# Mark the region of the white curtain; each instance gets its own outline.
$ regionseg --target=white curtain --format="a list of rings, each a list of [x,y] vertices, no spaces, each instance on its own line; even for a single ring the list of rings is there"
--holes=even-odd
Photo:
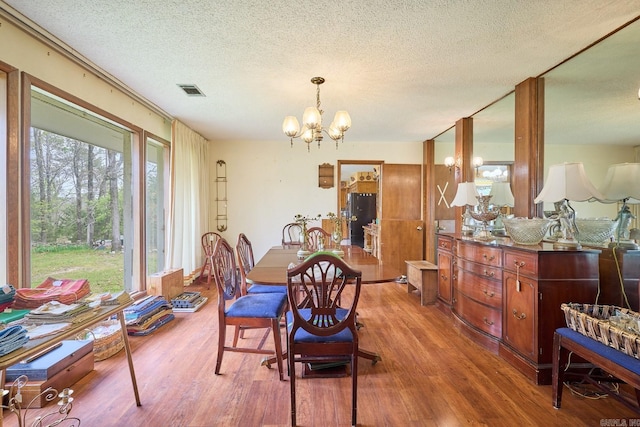
[[[172,268],[183,268],[185,279],[185,284],[190,283],[195,279],[203,263],[203,254],[200,241],[201,236],[207,231],[209,212],[209,185],[210,187],[208,144],[207,140],[175,119],[172,123],[172,142],[170,167],[171,183],[171,199],[167,237],[167,255],[166,264]]]

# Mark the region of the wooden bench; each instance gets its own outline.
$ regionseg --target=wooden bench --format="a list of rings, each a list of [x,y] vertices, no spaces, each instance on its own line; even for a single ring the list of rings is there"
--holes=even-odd
[[[581,334],[569,328],[560,328],[555,331],[554,336],[552,371],[552,402],[554,407],[559,409],[561,405],[561,400],[565,374],[565,367],[567,363],[569,352],[572,352],[608,374],[613,375],[614,379],[607,377],[604,381],[614,382],[616,379],[628,384],[635,389],[636,402],[633,402],[602,384],[602,378],[595,379],[585,374],[581,378],[600,389],[632,410],[640,414],[640,360],[623,353],[596,340]]]
[[[407,290],[409,293],[417,289],[420,291],[421,299],[421,305],[432,304],[436,302],[437,293],[438,269],[437,265],[431,263],[423,260],[417,261],[405,261],[407,265]]]

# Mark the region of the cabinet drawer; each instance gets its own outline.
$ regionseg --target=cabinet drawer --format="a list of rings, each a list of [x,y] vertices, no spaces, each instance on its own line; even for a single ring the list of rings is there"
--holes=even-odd
[[[519,271],[520,274],[536,277],[538,272],[538,258],[537,253],[530,253],[517,251],[505,250],[504,253],[504,263],[505,269],[516,272]]]
[[[462,318],[472,326],[484,332],[497,338],[500,338],[502,334],[502,314],[501,310],[486,306],[475,301],[454,289],[454,308]]]
[[[458,241],[457,250],[457,255],[461,258],[471,261],[487,265],[498,267],[502,267],[502,249],[479,244],[473,244],[466,242]]]
[[[475,275],[464,270],[458,270],[458,279],[456,283],[456,289],[461,293],[474,300],[488,305],[498,309],[502,309],[502,283]]]
[[[452,249],[452,239],[448,237],[441,236],[437,236],[437,245],[438,249],[442,250],[451,251]]]
[[[497,267],[488,265],[471,262],[467,260],[461,259],[458,262],[458,266],[459,268],[475,274],[479,276],[487,279],[492,280],[502,281],[502,269]]]

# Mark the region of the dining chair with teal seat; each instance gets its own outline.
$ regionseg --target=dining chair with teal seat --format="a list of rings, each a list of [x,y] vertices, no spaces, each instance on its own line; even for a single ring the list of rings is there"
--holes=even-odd
[[[241,294],[243,295],[257,293],[287,293],[287,287],[284,285],[270,285],[255,283],[252,284],[248,282],[246,276],[252,270],[255,265],[255,261],[251,242],[244,233],[240,233],[237,240],[236,249],[241,282]]]
[[[361,272],[353,269],[337,256],[327,253],[318,253],[309,257],[302,263],[287,270],[287,282],[290,309],[287,314],[287,352],[291,400],[291,425],[296,426],[296,363],[300,363],[304,370],[307,366],[316,367],[344,364],[350,368],[352,381],[352,404],[351,423],[355,427],[357,416],[357,382],[358,336],[356,321],[356,310],[361,288]]]
[[[219,323],[217,359],[214,373],[219,376],[223,357],[225,351],[263,354],[275,356],[280,380],[284,380],[282,361],[282,343],[280,329],[280,322],[284,315],[287,305],[287,295],[282,293],[258,293],[247,295],[241,295],[240,284],[234,251],[225,238],[220,238],[216,244],[213,256],[213,274],[217,288],[218,298],[217,306]],[[250,329],[270,329],[274,339],[274,351],[263,348],[267,335],[266,333],[256,347],[244,347],[237,345],[241,332]],[[232,344],[226,345],[226,339],[227,325],[235,328]]]

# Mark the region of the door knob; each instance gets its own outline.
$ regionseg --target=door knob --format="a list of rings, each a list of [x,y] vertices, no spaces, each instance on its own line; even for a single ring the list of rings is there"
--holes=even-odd
[[[416,230],[417,229],[419,231],[423,230],[422,229],[422,226],[417,226]]]

